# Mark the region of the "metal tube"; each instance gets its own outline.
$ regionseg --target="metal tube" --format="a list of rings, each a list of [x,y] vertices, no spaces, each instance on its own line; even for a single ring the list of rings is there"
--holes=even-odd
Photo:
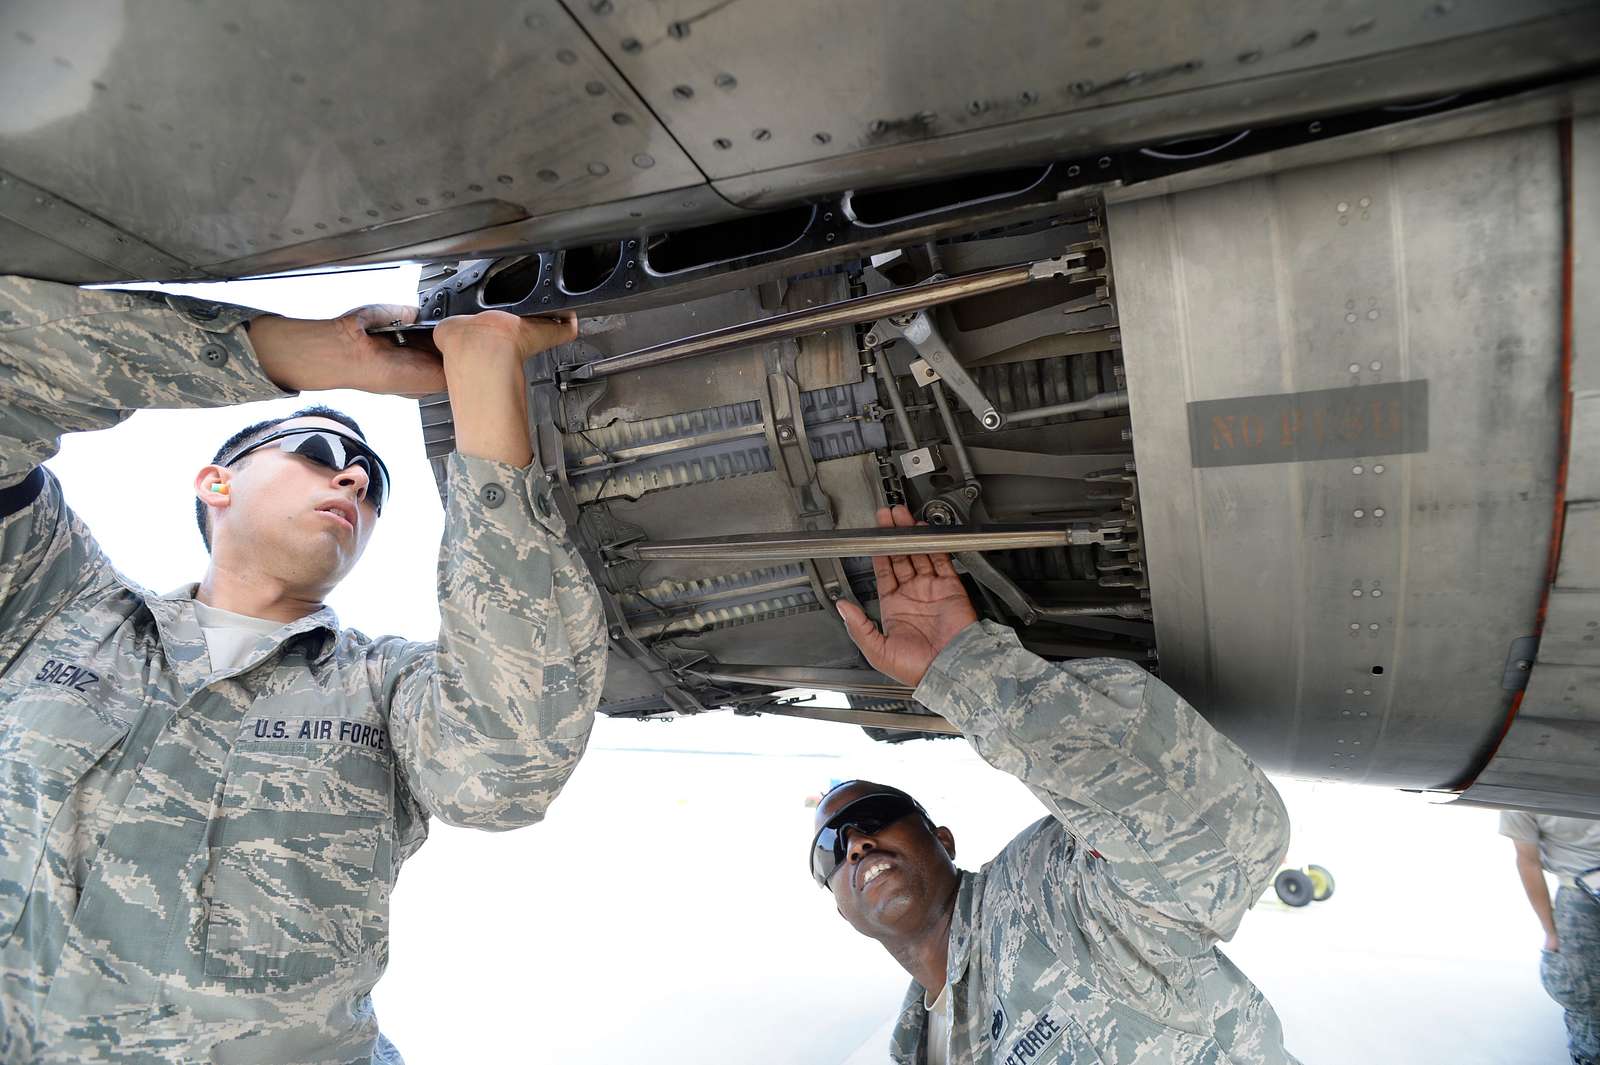
[[[920,446],[914,433],[902,398],[885,355],[881,346],[874,346],[874,359],[878,375],[888,393],[896,422],[904,438],[905,446],[910,450],[917,450]]]
[[[1120,534],[1096,525],[1081,524],[1072,526],[996,525],[981,527],[938,527],[880,528],[749,535],[635,543],[609,548],[611,558],[626,561],[652,561],[668,559],[715,561],[755,559],[793,561],[811,559],[973,551],[991,551],[1101,543]]]
[[[1086,412],[1103,412],[1127,409],[1129,405],[1128,392],[1124,389],[1099,394],[1089,399],[1011,412],[1002,412],[1006,423],[1037,420],[1055,416]]]
[[[934,381],[929,387],[940,417],[951,443],[957,463],[964,482],[970,485],[977,483],[975,471],[970,457],[960,435],[957,423],[944,392],[942,382]]]
[[[1039,278],[1082,272],[1084,257],[1080,255],[989,270],[922,285],[894,289],[742,323],[624,353],[574,367],[563,373],[566,380],[581,381],[635,371],[694,356],[710,354],[762,341],[789,339],[843,325],[853,325],[1018,286]]]
[[[646,444],[604,450],[603,454],[587,455],[575,465],[569,467],[569,472],[579,474],[613,468],[641,459],[685,449],[705,447],[753,436],[765,436],[765,426],[760,423],[707,432],[698,435],[678,437]],[[612,462],[587,463],[590,457],[604,460],[608,455]]]
[[[1142,602],[1120,602],[1102,604],[1075,606],[1035,606],[1037,618],[1043,620],[1063,620],[1084,617],[1115,617],[1133,620],[1150,620],[1150,605]]]
[[[1065,606],[1042,606],[983,556],[975,553],[962,552],[957,559],[977,582],[993,592],[1014,611],[1023,625],[1031,625],[1041,620],[1069,621],[1076,618],[1095,617],[1113,617],[1137,620],[1148,620],[1150,607],[1144,602],[1111,602]]]
[[[824,689],[889,699],[908,699],[914,690],[881,673],[868,669],[809,667],[778,665],[719,665],[689,670],[695,675],[721,683],[737,683],[781,689],[794,688]]]
[[[960,729],[943,718],[930,714],[818,707],[795,705],[762,707],[758,712],[764,714],[775,714],[792,717],[898,730],[955,735],[961,735]]]

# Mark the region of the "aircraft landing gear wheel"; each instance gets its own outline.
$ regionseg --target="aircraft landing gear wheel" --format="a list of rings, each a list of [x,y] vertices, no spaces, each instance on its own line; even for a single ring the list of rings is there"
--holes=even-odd
[[[1333,877],[1325,868],[1317,865],[1308,865],[1304,871],[1312,885],[1312,900],[1319,902],[1328,899],[1334,893],[1335,883]]]
[[[1279,872],[1274,881],[1274,888],[1280,900],[1290,907],[1304,907],[1312,901],[1314,896],[1314,889],[1312,881],[1305,873],[1294,869],[1286,869]]]

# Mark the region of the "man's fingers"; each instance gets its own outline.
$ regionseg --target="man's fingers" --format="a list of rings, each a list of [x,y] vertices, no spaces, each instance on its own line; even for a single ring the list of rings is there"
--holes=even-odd
[[[434,343],[450,355],[461,353],[471,356],[512,357],[520,359],[570,341],[577,336],[577,322],[575,316],[565,315],[558,318],[520,317],[503,311],[490,310],[468,315],[451,316],[438,323],[434,331]]]
[[[872,556],[871,560],[880,599],[898,590],[899,583],[895,576],[887,556]]]
[[[895,506],[891,512],[891,520],[896,527],[907,528],[926,526],[926,522],[917,521],[906,506]],[[913,554],[906,556],[915,574],[921,576],[932,576],[935,571],[931,560],[927,554]]]
[[[898,583],[908,583],[916,577],[916,571],[908,555],[891,555],[886,556]]]
[[[942,577],[957,577],[949,554],[943,553],[929,555],[935,574]]]
[[[363,331],[372,328],[394,324],[411,324],[417,319],[419,308],[414,306],[391,304],[376,304],[355,308],[340,317],[351,317]]]
[[[569,313],[551,317],[531,317],[522,319],[521,352],[524,356],[534,354],[576,339],[578,331],[577,317]]]
[[[901,583],[911,581],[916,573],[906,555],[893,555],[891,556],[873,556],[873,568],[879,584],[880,597],[884,594],[897,589]],[[875,516],[879,528],[891,528],[897,525],[895,510],[904,510],[904,507],[878,507]]]
[[[886,638],[879,630],[873,621],[854,603],[841,599],[836,602],[836,606],[851,639],[874,667],[881,671],[882,652],[887,642]]]

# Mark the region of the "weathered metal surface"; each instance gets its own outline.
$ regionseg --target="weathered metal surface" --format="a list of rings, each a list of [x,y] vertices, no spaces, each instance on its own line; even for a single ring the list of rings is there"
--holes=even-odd
[[[1428,392],[1426,379],[1259,396],[1249,396],[1191,402],[1187,407],[1192,464],[1197,468],[1352,458],[1378,453],[1394,455],[1424,452],[1428,447]]]
[[[1564,501],[1560,514],[1560,553],[1545,607],[1537,654],[1524,693],[1504,736],[1458,800],[1474,804],[1498,804],[1600,817],[1600,432],[1600,339],[1593,307],[1600,298],[1600,272],[1595,269],[1592,250],[1600,232],[1600,119],[1589,118],[1572,124],[1570,167],[1565,188],[1570,194],[1573,247],[1570,383],[1572,421]]]
[[[82,281],[248,274],[345,262],[477,257],[655,235],[820,198],[834,211],[834,228],[816,227],[807,253],[821,263],[886,221],[883,205],[849,191],[1058,159],[1076,186],[1142,179],[1195,148],[1124,160],[1124,154],[1223,129],[1252,153],[1265,128],[1292,122],[1335,136],[1340,114],[1524,81],[1573,75],[1600,59],[1600,9],[1578,0],[1481,0],[1271,4],[1255,0],[1191,11],[1150,0],[1071,9],[1011,0],[981,5],[797,5],[771,0],[704,6],[688,0],[456,5],[445,18],[422,0],[389,3],[378,22],[353,9],[271,0],[241,8],[160,5],[134,10],[108,0],[72,0],[0,8],[0,166],[91,217],[90,225],[156,254],[148,265],[125,250],[86,251],[85,234],[51,217],[0,247],[0,269]],[[1060,187],[1031,190],[1024,180],[1008,192],[1048,204]],[[913,200],[893,220],[941,216]]]
[[[1150,583],[1164,678],[1267,766],[1301,775],[1409,787],[1449,787],[1484,757],[1502,727],[1512,695],[1501,686],[1511,640],[1534,631],[1549,537],[1559,429],[1554,388],[1559,351],[1560,183],[1556,129],[1545,127],[1310,168],[1110,207],[1106,228],[1116,271]],[[1428,381],[1428,450],[1398,455],[1374,438],[1366,455],[1196,469],[1185,420],[1173,416],[1193,402]]]
[[[1214,19],[1219,27],[1241,17],[1215,37],[1200,25],[1170,34],[1169,41],[1202,62],[1193,73],[1133,87],[1128,99],[1098,97],[1058,113],[1034,117],[1022,108],[1007,121],[941,136],[939,123],[964,125],[965,97],[952,109],[929,104],[943,94],[913,72],[868,64],[860,69],[880,86],[907,85],[917,98],[913,111],[883,115],[892,125],[883,138],[844,154],[717,178],[713,184],[728,200],[749,208],[773,206],[845,186],[892,185],[912,173],[925,180],[968,171],[976,158],[993,167],[1086,155],[1090,164],[1121,149],[1155,145],[1219,131],[1233,133],[1295,118],[1306,120],[1380,104],[1429,100],[1467,89],[1582,68],[1594,62],[1600,43],[1600,10],[1575,2],[1542,19],[1532,9],[1486,0],[1474,7],[1481,13],[1493,6],[1502,29],[1456,36],[1453,6],[1444,18],[1429,19],[1430,4],[1414,1],[1380,11],[1372,30],[1374,54],[1319,64],[1314,56],[1365,19],[1345,4],[1336,12],[1306,4],[1185,8],[1195,20]],[[1088,38],[1069,28],[1064,34],[1037,34],[1049,87],[1040,90],[1067,107],[1080,72],[1097,65],[1050,49]],[[941,80],[945,91],[969,95],[969,81],[949,76],[949,70],[987,64],[990,79],[1018,70],[1012,52],[988,50],[995,37],[987,33],[960,44],[964,56],[951,68],[928,66],[927,76]],[[854,10],[839,26],[856,36],[857,49],[885,41],[916,43],[903,54],[925,56],[928,37],[905,35],[898,27],[867,30]],[[1438,35],[1415,47],[1383,50],[1391,16],[1414,20]],[[1031,5],[1023,17],[1036,28],[1040,18],[1076,19],[1080,8]],[[892,93],[872,90],[861,104],[841,103],[839,110],[851,115],[884,108]],[[1119,74],[1155,71],[1155,54],[1136,49]],[[1163,4],[1147,25],[1167,37],[1176,9]],[[927,109],[940,117],[931,129],[892,120]],[[804,63],[787,63],[773,76],[784,81],[808,77]],[[1281,73],[1254,76],[1271,57],[1287,63]],[[1133,14],[1141,5],[1106,4],[1104,11]],[[819,93],[836,89],[836,78],[813,78]],[[680,136],[698,162],[705,158],[685,132]],[[1315,29],[1317,38],[1298,50],[1292,43]],[[1218,73],[1225,79],[1210,85],[1199,82]],[[777,142],[773,139],[750,146],[753,151]],[[1283,29],[1298,21],[1304,29]]]
[[[167,255],[164,265],[134,270],[133,276],[239,275],[374,254],[526,217],[701,184],[700,172],[556,0],[534,0],[511,7],[475,3],[444,13],[422,0],[387,3],[378,22],[352,9],[314,8],[279,0],[239,7],[154,4],[136,9],[99,0],[67,0],[0,8],[0,157],[8,170]],[[119,259],[108,265],[124,271],[136,264]],[[66,227],[48,231],[65,243]]]
[[[1201,8],[1150,1],[1067,6],[1000,0],[979,5],[932,5],[906,0],[861,5],[835,0],[819,3],[705,3],[700,0],[627,0],[598,4],[573,2],[574,14],[712,179],[770,172],[888,146],[914,146],[926,157],[936,157],[938,141],[980,131],[1027,137],[1021,127],[1071,117],[1081,126],[1125,106],[1256,83],[1258,100],[1281,96],[1272,83],[1307,71],[1411,54],[1412,66],[1426,66],[1414,53],[1450,43],[1474,43],[1478,79],[1510,58],[1492,55],[1487,42],[1496,33],[1574,14],[1582,5],[1554,0],[1509,5],[1492,0],[1465,0],[1447,5],[1359,0],[1332,8],[1312,0],[1276,4],[1262,0]],[[1346,100],[1383,98],[1384,81],[1342,87]]]

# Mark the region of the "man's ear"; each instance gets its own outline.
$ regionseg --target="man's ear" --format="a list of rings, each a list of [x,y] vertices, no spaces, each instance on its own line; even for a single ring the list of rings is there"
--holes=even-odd
[[[213,510],[213,516],[231,503],[231,471],[216,465],[209,465],[202,468],[196,475],[194,485],[196,494],[202,503]]]
[[[941,826],[935,829],[935,835],[943,847],[952,862],[956,859],[956,851],[954,837],[949,829]]]

